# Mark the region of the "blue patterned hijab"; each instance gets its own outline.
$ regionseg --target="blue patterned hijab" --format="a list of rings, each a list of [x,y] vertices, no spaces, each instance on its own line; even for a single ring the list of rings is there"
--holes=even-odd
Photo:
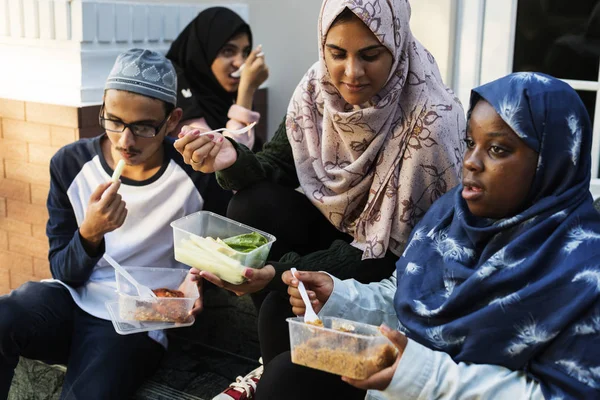
[[[457,361],[501,365],[514,370],[522,370],[541,383],[546,397],[600,398],[600,230],[600,214],[594,210],[589,192],[592,132],[587,112],[575,91],[566,84],[549,76],[536,73],[516,73],[477,88],[472,92],[470,110],[480,98],[486,100],[525,143],[539,154],[538,165],[526,209],[517,215],[498,220],[473,217],[461,196],[462,184],[437,200],[411,234],[411,240],[397,264],[398,283],[395,304],[402,330],[412,339],[428,347],[448,353]]]

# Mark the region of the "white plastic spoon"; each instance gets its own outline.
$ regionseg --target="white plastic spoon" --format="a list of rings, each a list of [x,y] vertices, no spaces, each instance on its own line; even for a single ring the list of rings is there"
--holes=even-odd
[[[245,127],[237,130],[231,130],[226,128],[222,128],[206,132],[202,132],[199,136],[204,136],[213,133],[225,131],[235,135],[240,134],[242,134],[248,131],[253,128],[256,124],[256,122],[253,122]]]
[[[299,281],[298,288],[302,298],[305,304],[306,309],[304,317],[304,322],[307,323],[322,325],[321,321],[315,312],[313,308],[310,300],[304,285],[302,281],[298,279],[297,274],[297,268],[291,268],[292,275]]]
[[[139,296],[143,298],[157,298],[156,294],[152,290],[146,286],[142,285],[138,282],[119,264],[115,261],[112,257],[105,253],[103,257],[108,263],[126,279],[135,287],[137,291]]]

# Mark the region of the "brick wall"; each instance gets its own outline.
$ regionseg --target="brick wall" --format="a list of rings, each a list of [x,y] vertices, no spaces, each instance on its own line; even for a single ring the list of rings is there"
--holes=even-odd
[[[80,138],[93,136],[99,133],[97,125],[98,105],[80,108],[0,99],[0,295],[6,293],[29,280],[38,280],[50,277],[48,258],[48,241],[44,231],[48,216],[45,204],[49,186],[49,160],[59,148]]]

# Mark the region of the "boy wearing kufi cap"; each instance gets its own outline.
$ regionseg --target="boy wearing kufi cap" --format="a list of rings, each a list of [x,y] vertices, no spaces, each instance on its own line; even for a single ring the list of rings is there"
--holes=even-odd
[[[173,259],[173,236],[169,222],[202,209],[224,214],[230,194],[219,187],[213,175],[197,172],[185,164],[168,134],[176,128],[183,112],[176,105],[177,79],[172,63],[162,55],[151,50],[133,49],[119,55],[107,79],[99,120],[106,133],[91,139],[83,139],[62,148],[52,158],[50,166],[50,189],[47,204],[49,216],[47,231],[50,246],[49,259],[53,279],[40,282],[28,282],[0,299],[0,400],[7,397],[16,365],[20,356],[52,363],[68,364],[61,399],[129,399],[146,379],[154,373],[167,346],[167,338],[162,330],[119,336],[111,322],[107,306],[118,301],[114,271],[102,256],[108,254],[122,265],[144,267],[187,268]],[[126,162],[120,180],[113,182],[111,176],[120,160]],[[193,313],[200,311],[201,303],[196,302]]]

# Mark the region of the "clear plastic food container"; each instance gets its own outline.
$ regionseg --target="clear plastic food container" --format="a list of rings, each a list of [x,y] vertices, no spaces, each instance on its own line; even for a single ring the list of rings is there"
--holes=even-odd
[[[328,317],[322,318],[323,327],[305,324],[302,317],[287,319],[289,326],[292,362],[301,365],[355,379],[365,379],[377,372],[392,365],[395,361],[398,351],[389,339],[379,332],[378,327],[338,318]]]
[[[119,308],[119,302],[106,302],[106,306],[108,310],[110,318],[117,333],[124,335],[132,334],[142,332],[168,329],[175,328],[185,327],[193,325],[196,320],[192,317],[184,323],[164,322],[141,321],[125,320],[120,317]]]
[[[245,281],[243,273],[245,267],[258,269],[263,267],[268,256],[271,247],[276,238],[272,235],[208,211],[201,211],[189,215],[172,222],[174,238],[174,248],[175,260],[195,268],[213,273],[221,279],[233,284],[239,284]],[[267,238],[267,243],[247,253],[230,249],[221,248],[215,251],[209,242],[207,251],[205,238],[220,239],[221,240],[244,234],[249,234],[255,232]]]
[[[149,299],[139,297],[136,288],[120,274],[116,272],[117,291],[119,295],[118,308],[119,321],[136,321],[157,322],[175,324],[184,324],[194,320],[188,315],[199,296],[197,284],[189,278],[189,270],[173,268],[126,267],[124,268],[141,284],[146,286],[153,290],[160,289],[167,289],[180,292],[184,297],[161,297]],[[173,295],[174,291],[169,293]]]

